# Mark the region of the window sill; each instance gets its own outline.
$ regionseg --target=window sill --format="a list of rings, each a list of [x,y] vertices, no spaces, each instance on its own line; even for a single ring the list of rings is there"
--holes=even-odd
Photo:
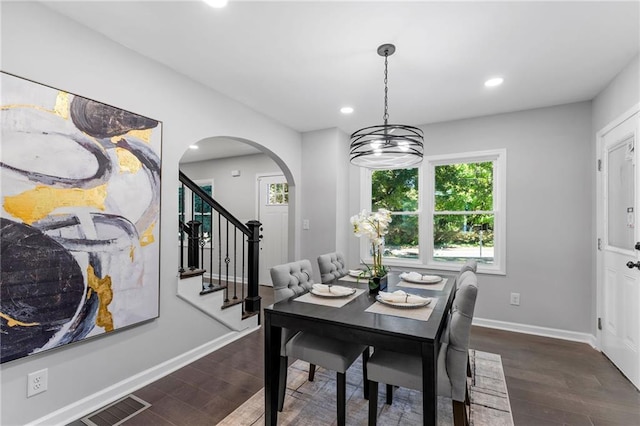
[[[422,269],[429,271],[440,271],[449,273],[452,272],[456,273],[461,269],[462,265],[454,265],[426,264],[422,263],[418,260],[390,259],[384,259],[383,264],[390,267],[394,270],[397,270],[401,268],[408,268],[421,270]],[[494,268],[485,268],[479,263],[477,272],[478,274],[506,276],[506,272],[504,269]],[[365,263],[370,265],[372,261],[371,259],[365,259]]]

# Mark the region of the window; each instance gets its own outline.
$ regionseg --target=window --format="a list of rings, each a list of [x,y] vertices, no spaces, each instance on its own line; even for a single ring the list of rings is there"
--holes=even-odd
[[[374,211],[384,207],[392,212],[392,222],[385,240],[384,262],[390,265],[422,267],[443,270],[458,270],[467,259],[476,259],[482,272],[505,274],[505,240],[506,150],[489,151],[441,156],[426,157],[419,168],[392,170],[364,171],[363,207]],[[367,241],[361,244],[361,257],[369,258]]]
[[[389,210],[392,215],[392,221],[385,239],[385,248],[383,257],[394,258],[419,259],[419,253],[419,178],[420,174],[417,168],[410,169],[386,170],[376,170],[371,173],[371,210],[376,211],[381,208]]]
[[[268,183],[267,186],[267,191],[268,195],[267,200],[267,205],[288,205],[288,183]]]
[[[201,223],[200,230],[201,234],[211,237],[213,228],[212,219],[212,208],[197,195],[192,196],[192,192],[186,187],[180,186],[178,195],[179,221],[186,223],[192,220],[197,221]],[[194,182],[209,195],[213,197],[213,184],[212,180],[202,180]],[[184,189],[184,198],[182,195]]]

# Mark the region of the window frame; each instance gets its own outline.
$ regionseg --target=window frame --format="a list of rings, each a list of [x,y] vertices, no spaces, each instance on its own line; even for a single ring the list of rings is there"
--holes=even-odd
[[[478,272],[489,274],[506,275],[506,168],[507,156],[506,149],[494,149],[490,150],[428,156],[424,156],[422,164],[418,166],[419,182],[418,208],[416,212],[418,216],[419,248],[419,255],[417,259],[404,259],[384,257],[383,261],[385,265],[409,268],[420,268],[443,271],[458,271],[463,264],[459,262],[445,263],[441,261],[434,261],[433,229],[435,198],[435,166],[463,163],[493,162],[493,203],[494,225],[494,262],[490,265],[478,263]],[[361,173],[361,208],[371,211],[372,205],[371,196],[372,174],[374,170],[362,168]],[[359,238],[359,251],[361,259],[369,264],[372,260],[369,250],[369,241],[365,238]]]
[[[193,192],[186,186],[184,186],[184,193],[185,207],[184,211],[185,217],[192,217],[192,203],[190,202]],[[192,181],[200,187],[208,185],[211,185],[211,197],[214,198],[215,189],[213,177],[208,179],[202,179],[194,180]],[[209,213],[201,213],[204,215],[211,216],[211,233],[209,242],[203,248],[213,249],[213,232],[214,228],[213,217],[214,217],[213,212]],[[178,206],[178,215],[180,219],[179,205]],[[180,244],[180,240],[178,240],[178,244]]]

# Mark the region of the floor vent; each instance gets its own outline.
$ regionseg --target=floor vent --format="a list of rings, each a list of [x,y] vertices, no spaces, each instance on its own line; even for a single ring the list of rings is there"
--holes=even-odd
[[[118,426],[151,406],[152,405],[133,395],[129,395],[81,419],[83,423],[89,426]]]

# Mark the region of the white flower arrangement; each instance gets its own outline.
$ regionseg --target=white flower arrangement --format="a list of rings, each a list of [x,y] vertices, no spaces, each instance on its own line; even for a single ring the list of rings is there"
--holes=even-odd
[[[351,217],[350,221],[353,226],[354,235],[358,237],[365,236],[370,240],[372,247],[372,251],[373,263],[372,268],[365,264],[372,277],[384,277],[387,273],[387,267],[382,264],[382,259],[384,243],[384,237],[388,232],[390,224],[392,220],[390,211],[384,209],[380,209],[374,213],[369,213],[364,209],[358,214]]]

